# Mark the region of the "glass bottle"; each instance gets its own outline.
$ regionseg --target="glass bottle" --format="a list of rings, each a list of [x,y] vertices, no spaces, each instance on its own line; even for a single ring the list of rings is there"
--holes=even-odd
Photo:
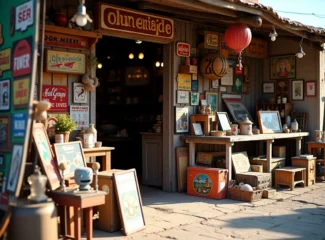
[[[94,142],[92,143],[96,143],[97,141],[97,131],[94,126],[95,124],[90,123],[89,126],[89,127],[86,131],[86,133],[93,133],[94,137],[93,140],[94,138]]]
[[[291,126],[291,119],[290,115],[287,115],[286,118],[286,123],[288,127]]]
[[[291,128],[292,132],[298,132],[298,121],[297,123],[296,119],[294,119],[291,124]]]

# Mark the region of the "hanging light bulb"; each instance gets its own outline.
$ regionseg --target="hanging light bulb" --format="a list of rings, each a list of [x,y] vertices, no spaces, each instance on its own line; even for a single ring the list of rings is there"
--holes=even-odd
[[[129,59],[133,59],[134,58],[134,54],[132,53],[129,54]]]
[[[275,41],[277,36],[278,36],[277,32],[276,31],[274,26],[273,25],[273,30],[269,35],[269,36],[271,39],[271,41]]]
[[[100,63],[98,63],[97,68],[100,69],[102,68],[102,64]]]
[[[306,55],[303,50],[302,44],[303,42],[303,38],[302,38],[299,45],[299,50],[295,55],[296,57],[301,58],[305,55]]]
[[[136,42],[135,40],[136,44],[141,44],[143,42],[140,40],[136,40]]]
[[[158,60],[155,64],[156,67],[159,67],[160,66],[160,62]]]
[[[144,58],[144,54],[143,53],[139,53],[138,57],[139,59],[143,59]]]
[[[86,7],[84,6],[85,2],[85,0],[79,0],[79,4],[77,8],[77,12],[74,15],[71,20],[72,22],[76,22],[77,25],[81,27],[85,26],[87,23],[88,20],[91,24],[93,21],[86,12]]]
[[[164,65],[164,63],[162,61],[160,65],[162,68]]]

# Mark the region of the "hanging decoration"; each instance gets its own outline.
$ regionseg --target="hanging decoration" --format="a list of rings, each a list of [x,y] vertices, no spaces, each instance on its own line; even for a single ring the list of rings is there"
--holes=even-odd
[[[236,23],[231,25],[226,29],[224,38],[226,43],[228,47],[232,49],[238,54],[239,54],[238,59],[239,69],[241,69],[242,68],[241,57],[243,49],[245,49],[250,43],[252,38],[252,34],[250,29],[247,25],[240,23]]]
[[[225,58],[220,54],[218,54],[212,53],[205,56],[201,59],[200,64],[200,71],[204,78],[211,80],[216,80],[221,78],[228,73],[229,69],[229,64],[227,59]]]

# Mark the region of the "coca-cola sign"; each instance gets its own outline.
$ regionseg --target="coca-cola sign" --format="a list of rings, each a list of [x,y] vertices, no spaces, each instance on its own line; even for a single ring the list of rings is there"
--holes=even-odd
[[[46,100],[50,102],[51,103],[51,107],[48,112],[67,112],[68,110],[68,87],[66,86],[59,86],[43,85],[42,88],[42,100]]]
[[[177,55],[181,57],[189,57],[190,55],[190,44],[182,42],[178,42],[176,47]]]

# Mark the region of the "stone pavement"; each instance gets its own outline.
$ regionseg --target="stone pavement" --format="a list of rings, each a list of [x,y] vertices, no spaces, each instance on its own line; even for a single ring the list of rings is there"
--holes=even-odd
[[[276,197],[272,199],[265,199],[252,203],[237,201],[229,199],[216,200],[192,196],[182,193],[167,193],[153,188],[141,187],[141,192],[143,204],[143,209],[146,227],[142,230],[126,236],[120,231],[112,233],[96,230],[94,230],[94,239],[101,240],[143,239],[145,240],[176,239],[196,240],[215,239],[294,239],[325,240],[325,182],[317,182],[316,184],[305,188],[297,186],[292,192],[287,188],[281,188],[277,190]]]

